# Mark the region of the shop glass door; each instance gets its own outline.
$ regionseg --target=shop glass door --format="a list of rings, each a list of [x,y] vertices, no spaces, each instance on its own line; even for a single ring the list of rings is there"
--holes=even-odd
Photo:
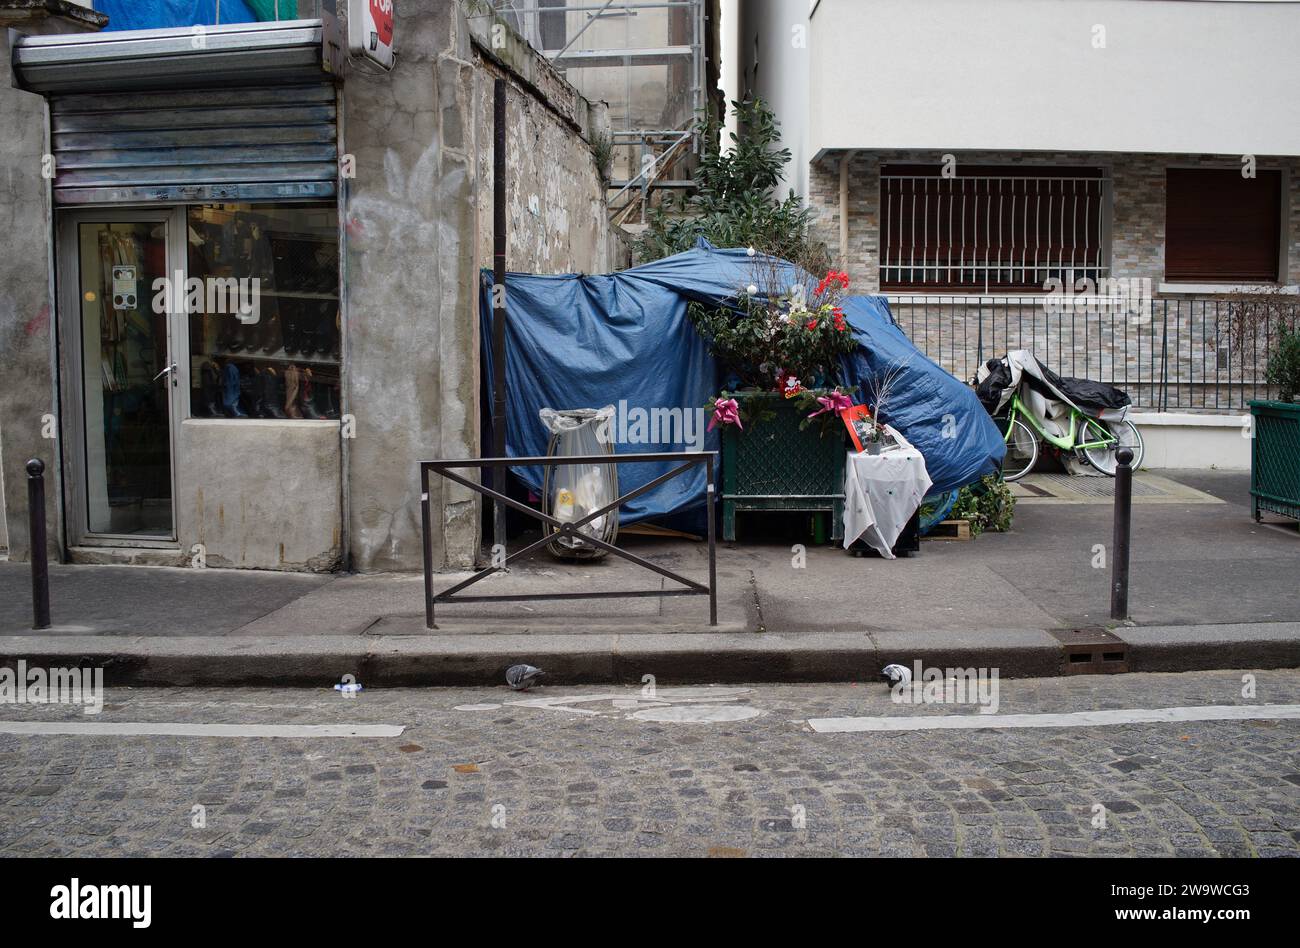
[[[121,212],[120,217],[80,216],[72,221],[76,260],[82,443],[80,502],[82,536],[163,542],[174,538],[172,436],[177,372],[173,361],[167,295],[155,292],[155,279],[168,277],[168,221],[165,215]]]

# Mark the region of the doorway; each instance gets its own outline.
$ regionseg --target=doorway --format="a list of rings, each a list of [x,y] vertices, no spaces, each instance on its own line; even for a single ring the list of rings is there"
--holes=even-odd
[[[66,440],[69,477],[68,540],[77,545],[171,546],[176,542],[174,444],[183,384],[180,374],[181,334],[165,287],[184,264],[174,245],[184,222],[173,209],[68,212],[60,222],[59,254],[61,334],[65,344],[65,392],[72,396],[65,409],[71,437]]]

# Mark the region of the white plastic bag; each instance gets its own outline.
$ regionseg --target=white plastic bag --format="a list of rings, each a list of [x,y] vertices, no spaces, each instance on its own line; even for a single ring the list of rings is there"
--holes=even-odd
[[[611,503],[618,495],[616,464],[572,464],[547,466],[544,487],[544,512],[562,523],[576,522]],[[538,415],[551,435],[548,455],[556,457],[613,454],[608,432],[615,410],[613,405],[600,409],[553,410],[545,407]],[[549,546],[556,555],[564,557],[602,557],[606,551],[581,539],[583,534],[611,543],[616,539],[618,515],[616,509],[579,526],[576,537],[558,536]]]

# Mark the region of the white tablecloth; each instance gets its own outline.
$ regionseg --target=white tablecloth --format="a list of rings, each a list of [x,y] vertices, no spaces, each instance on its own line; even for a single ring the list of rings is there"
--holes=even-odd
[[[921,453],[892,428],[885,426],[897,444],[876,455],[848,452],[845,469],[844,544],[846,550],[855,540],[862,539],[886,558],[893,559],[892,549],[907,522],[920,505],[931,484]]]

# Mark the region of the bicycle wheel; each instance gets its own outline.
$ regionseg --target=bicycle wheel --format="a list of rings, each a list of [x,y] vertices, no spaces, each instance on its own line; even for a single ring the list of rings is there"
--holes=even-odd
[[[1135,470],[1140,467],[1144,453],[1144,444],[1141,434],[1131,421],[1111,422],[1100,421],[1102,425],[1117,439],[1116,443],[1103,448],[1087,448],[1080,450],[1085,460],[1096,470],[1109,476],[1114,476],[1117,468],[1116,452],[1122,447],[1129,447],[1133,453],[1131,467]],[[1080,437],[1090,438],[1095,436],[1095,430],[1090,425],[1086,431],[1093,431],[1093,434],[1086,433]]]
[[[1006,438],[1007,452],[1002,464],[1002,475],[1004,480],[1008,482],[1016,481],[1032,470],[1038,460],[1039,452],[1039,441],[1037,435],[1017,417],[1012,423],[1011,433]],[[1006,436],[1007,428],[1007,419],[997,419],[999,428]]]

